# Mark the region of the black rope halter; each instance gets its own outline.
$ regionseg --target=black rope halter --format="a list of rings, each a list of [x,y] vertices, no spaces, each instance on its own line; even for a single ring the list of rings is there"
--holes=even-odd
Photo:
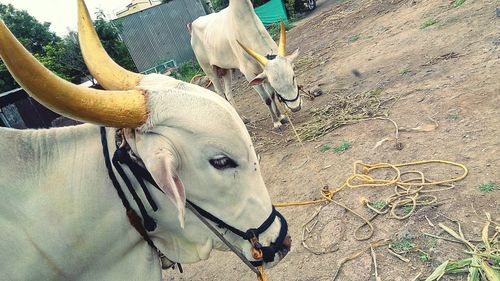
[[[290,102],[294,102],[298,100],[300,97],[300,93],[298,89],[297,91],[297,96],[292,99],[287,99],[282,96],[277,92],[276,93],[279,101],[283,102],[284,103],[288,106],[286,103]]]
[[[157,225],[153,218],[149,215],[140,198],[137,194],[121,165],[126,165],[132,173],[141,187],[145,196],[153,211],[157,211],[158,207],[154,201],[144,181],[148,182],[161,192],[164,193],[154,180],[149,171],[137,163],[130,155],[130,147],[124,142],[118,146],[110,162],[110,160],[105,127],[101,127],[100,130],[105,162],[110,178],[125,209],[131,225],[138,231],[146,242],[155,250],[160,252],[147,233],[155,230]],[[187,206],[196,216],[200,215],[202,222],[206,223],[205,218],[213,222],[220,228],[224,228],[245,240],[249,241],[254,249],[262,252],[262,256],[261,260],[255,261],[249,261],[230,244],[219,232],[209,226],[212,231],[242,259],[244,263],[248,265],[259,266],[266,262],[272,262],[277,252],[289,251],[284,244],[288,230],[288,226],[284,217],[273,207],[270,215],[259,227],[242,231],[228,224],[195,204],[187,199]],[[258,242],[259,235],[265,232],[275,221],[276,217],[280,218],[281,226],[280,231],[276,241],[265,247]],[[112,164],[124,182],[133,198],[141,214],[142,219],[131,206],[124,193],[114,173]],[[254,268],[250,268],[259,275],[261,274]],[[179,263],[177,265],[182,273],[182,268]]]

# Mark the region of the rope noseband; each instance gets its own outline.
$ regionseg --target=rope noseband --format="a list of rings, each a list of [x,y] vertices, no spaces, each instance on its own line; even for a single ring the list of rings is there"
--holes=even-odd
[[[298,89],[297,91],[297,94],[295,98],[291,99],[287,99],[282,96],[277,92],[276,93],[279,101],[284,102],[287,107],[289,106],[285,103],[289,103],[297,101],[300,97],[300,93]]]

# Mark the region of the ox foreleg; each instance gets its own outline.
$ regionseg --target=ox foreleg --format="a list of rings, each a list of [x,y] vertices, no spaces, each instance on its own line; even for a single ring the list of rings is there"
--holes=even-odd
[[[270,93],[261,85],[255,85],[254,88],[257,91],[264,102],[268,107],[271,114],[274,129],[280,132],[282,128],[282,124],[280,120],[281,114],[275,103],[274,98],[274,91]]]
[[[289,122],[287,117],[281,113],[277,105],[276,100],[276,93],[275,91],[269,83],[264,83],[262,84],[267,93],[271,96],[271,105],[270,109],[274,110],[275,113],[279,120],[281,124],[285,124]]]
[[[223,71],[222,79],[224,84],[224,93],[226,100],[228,100],[231,105],[238,111],[237,106],[235,102],[234,98],[232,94],[232,70],[230,69]]]

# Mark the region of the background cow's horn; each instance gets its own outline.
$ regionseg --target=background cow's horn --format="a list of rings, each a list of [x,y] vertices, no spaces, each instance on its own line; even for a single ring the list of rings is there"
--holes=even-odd
[[[0,19],[0,56],[10,72],[19,84],[35,99],[47,107],[62,115],[78,120],[118,128],[134,128],[143,124],[146,120],[147,116],[145,95],[139,90],[119,91],[103,91],[77,86],[60,78],[47,69],[30,54],[19,42]]]
[[[83,0],[77,0],[78,4],[78,33],[81,51],[86,64],[90,72],[94,77],[105,89],[112,90],[126,90],[135,88],[143,77],[143,75],[126,70],[114,62],[108,55],[100,42],[94,27],[87,8]]]
[[[261,64],[264,66],[267,65],[268,61],[269,60],[265,57],[252,50],[249,48],[245,47],[242,43],[237,40],[238,44],[251,56],[255,59]]]
[[[280,24],[280,38],[278,50],[278,55],[281,57],[285,57],[286,55],[286,30],[284,22],[282,18],[281,17]]]

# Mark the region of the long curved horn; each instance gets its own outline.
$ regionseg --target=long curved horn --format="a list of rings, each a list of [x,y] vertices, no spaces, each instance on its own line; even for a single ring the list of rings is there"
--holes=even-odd
[[[278,50],[278,55],[281,57],[285,57],[286,55],[286,32],[285,25],[282,17],[280,20],[280,38]]]
[[[143,77],[143,75],[126,70],[113,61],[106,52],[99,39],[92,22],[87,8],[85,4],[84,0],[77,0],[78,4],[78,35],[81,49],[84,60],[90,72],[95,78],[105,89],[112,90],[126,90],[135,88]]]
[[[19,42],[0,19],[0,55],[9,71],[20,85],[34,98],[47,107],[62,115],[82,121],[118,128],[135,128],[145,123],[147,117],[146,102],[144,94],[140,90],[118,91],[105,91],[86,88],[77,86],[60,78],[47,69],[30,54]]]
[[[251,56],[255,59],[261,64],[264,66],[267,65],[268,61],[269,60],[265,57],[261,55],[249,48],[245,47],[242,43],[237,40],[238,44]]]

